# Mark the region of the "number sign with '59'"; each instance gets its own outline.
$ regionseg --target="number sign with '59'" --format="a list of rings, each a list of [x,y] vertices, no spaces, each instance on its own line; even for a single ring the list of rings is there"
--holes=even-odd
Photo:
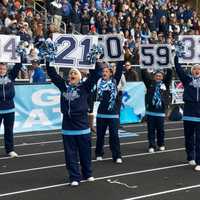
[[[103,48],[104,53],[105,54],[100,57],[100,60],[107,61],[111,61],[122,60],[123,58],[122,42],[123,42],[122,38],[117,35],[110,35],[106,36],[102,35],[100,37],[96,35],[81,35],[61,34],[53,34],[53,40],[58,46],[57,55],[55,59],[55,63],[51,63],[59,67],[66,67],[87,68],[94,68],[94,64],[90,64],[87,60],[87,56],[90,51],[91,50],[93,45],[98,45]]]
[[[0,35],[0,62],[5,62],[10,63],[8,62],[15,63],[19,63],[20,61],[20,56],[17,54],[16,49],[18,44],[20,40],[20,38],[19,36],[9,35]]]
[[[171,49],[169,45],[165,44],[150,44],[148,45],[144,44],[146,45],[141,45],[140,50],[140,62],[141,68],[170,68],[172,67],[171,60]]]
[[[200,36],[196,35],[181,35],[183,36],[179,36],[179,40],[183,42],[185,49],[185,53],[179,60],[180,63],[200,63]]]

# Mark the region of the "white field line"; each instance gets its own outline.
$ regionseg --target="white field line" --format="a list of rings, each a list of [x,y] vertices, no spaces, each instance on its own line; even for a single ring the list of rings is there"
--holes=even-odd
[[[20,173],[27,172],[42,170],[47,169],[63,167],[66,165],[63,162],[62,164],[46,166],[34,168],[25,169],[21,170],[12,171],[4,172],[0,173],[0,176],[4,175]],[[124,155],[121,157],[125,158],[138,157],[143,156],[147,156],[152,155],[152,153],[150,153],[146,152],[148,153],[144,153],[132,154]],[[173,149],[162,151],[158,151],[154,153],[153,154],[159,154],[172,152],[185,150],[183,149],[185,148],[176,148],[178,149]],[[103,161],[112,160],[111,156],[110,158],[104,158]],[[92,162],[102,162],[100,161],[92,160]]]
[[[63,150],[58,150],[54,151],[40,152],[39,153],[27,154],[19,155],[19,157],[17,158],[28,157],[42,155],[54,154],[58,153],[62,153],[65,151]],[[125,143],[121,142],[120,145],[121,146],[136,144],[145,143],[149,141],[147,140],[143,140],[139,141],[129,142]],[[165,138],[165,141],[172,140],[181,139],[185,138],[183,136],[179,136],[177,137],[173,137]],[[0,157],[0,160],[10,159],[14,159],[13,158],[9,157]],[[109,147],[109,145],[104,145],[105,148]],[[92,146],[92,149],[95,149],[95,146]],[[36,143],[32,144],[32,145],[36,145],[34,144]],[[26,146],[28,145],[23,145]]]
[[[29,134],[25,133],[25,134],[16,135],[13,137],[17,138],[30,137],[44,136],[42,135],[46,136],[51,135],[56,135],[61,134],[61,131],[56,130],[55,132],[45,133],[47,132],[43,133],[35,133]],[[131,128],[138,127],[146,127],[146,125],[144,124],[133,125],[135,124],[131,125],[125,125],[124,128],[129,128],[133,127]],[[174,124],[178,123],[176,124],[182,123],[182,121],[178,122],[180,121],[176,122],[165,122],[165,125],[170,124]],[[0,139],[2,139],[5,137],[1,136],[0,135]],[[165,130],[169,130],[171,129],[167,129]],[[146,134],[146,131],[145,132]]]
[[[125,173],[117,174],[101,177],[95,178],[95,181],[107,179],[112,178],[126,176],[132,175],[145,173],[158,171],[170,169],[184,167],[188,165],[189,164],[180,164],[178,165],[174,165],[163,167],[150,169],[137,171],[129,172]],[[62,187],[70,184],[68,183],[60,183],[62,184],[50,185],[42,187],[32,188],[24,190],[21,190],[13,192],[0,194],[0,197],[12,196],[14,195],[26,193],[36,191],[44,190],[53,188]],[[80,181],[83,182],[87,182],[85,181]],[[180,187],[179,190],[181,189]],[[199,184],[198,186],[200,186]]]
[[[128,125],[130,124],[128,124],[124,126],[125,128],[134,127],[147,127],[146,123],[140,123],[138,124],[134,124],[136,125],[133,124]],[[166,124],[164,125],[178,124],[183,124],[183,121],[169,121],[164,123]]]
[[[56,143],[62,143],[62,140],[53,140],[51,141],[40,142],[26,143],[16,144],[15,147],[23,147],[37,145],[53,144]],[[183,138],[183,136],[179,136],[177,137],[172,137],[173,140],[173,138],[176,139]],[[0,149],[4,148],[4,146],[0,146]],[[168,138],[164,138],[169,140],[171,139]],[[144,142],[147,142],[147,140],[144,140]],[[138,142],[140,141],[136,141],[136,143]]]
[[[163,191],[155,193],[153,193],[145,195],[138,196],[130,198],[124,199],[122,200],[134,200],[143,199],[151,197],[153,197],[161,195],[173,193],[181,191],[188,190],[196,188],[199,188],[200,186],[200,184],[196,185],[193,185],[185,187],[183,187],[175,189]]]
[[[49,135],[61,135],[61,133],[55,132],[53,133],[44,133],[38,134],[22,135],[17,135],[13,137],[16,138],[21,138],[25,137],[23,138],[30,137],[44,136]],[[180,131],[184,129],[182,128],[172,128],[170,129],[165,129],[165,132],[167,132]],[[133,132],[134,135],[134,133],[136,134],[140,134],[138,135],[142,134],[146,134],[148,132],[146,131],[139,131],[137,132]],[[93,136],[92,139],[96,139],[96,136]],[[3,139],[3,137],[0,137],[0,139]],[[108,135],[104,136],[107,137],[108,137]]]

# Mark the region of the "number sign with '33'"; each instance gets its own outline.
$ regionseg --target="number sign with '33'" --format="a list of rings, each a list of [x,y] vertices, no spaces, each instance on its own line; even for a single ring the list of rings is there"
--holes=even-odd
[[[0,62],[15,63],[19,63],[20,61],[20,56],[16,53],[17,46],[20,40],[20,38],[19,36],[9,35],[0,35]]]
[[[123,56],[122,51],[122,39],[117,35],[107,36],[101,35],[101,37],[99,37],[95,35],[81,35],[61,34],[53,34],[53,41],[58,44],[57,57],[56,55],[55,62],[51,64],[60,67],[69,67],[86,68],[91,69],[89,68],[94,68],[94,64],[90,64],[87,60],[87,56],[93,45],[100,45],[104,50],[104,54],[101,60],[106,61],[108,61],[121,60]]]
[[[140,62],[141,68],[170,68],[172,67],[171,56],[171,49],[170,45],[164,44],[145,44],[140,46]]]
[[[196,35],[181,35],[180,37],[179,35],[179,40],[183,42],[185,49],[185,54],[179,60],[180,63],[200,63],[200,36]]]

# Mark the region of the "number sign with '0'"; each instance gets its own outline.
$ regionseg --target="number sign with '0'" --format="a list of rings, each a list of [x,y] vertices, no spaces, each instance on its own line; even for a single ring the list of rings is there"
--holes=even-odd
[[[0,62],[5,62],[10,63],[8,62],[15,63],[19,63],[20,61],[20,55],[19,57],[16,51],[17,46],[20,40],[20,38],[19,36],[9,35],[0,35]]]
[[[183,42],[185,49],[185,54],[179,60],[180,63],[200,63],[200,36],[194,35],[181,35],[183,36],[179,36],[179,40]]]
[[[171,60],[171,49],[169,45],[165,44],[150,44],[148,45],[141,45],[140,50],[140,62],[141,68],[170,68],[172,67]]]
[[[103,48],[104,52],[103,58],[102,56],[100,59],[100,60],[105,61],[117,61],[124,60],[123,49],[124,37],[123,37],[119,34],[108,34],[106,35],[99,35],[98,42],[99,46]]]
[[[94,68],[94,64],[89,63],[87,60],[87,56],[90,50],[94,44],[97,45],[98,41],[98,37],[96,36],[73,35],[68,34],[62,35],[64,34],[53,34],[53,41],[57,42],[58,47],[57,54],[54,65],[58,66],[59,67],[68,67],[87,68]]]

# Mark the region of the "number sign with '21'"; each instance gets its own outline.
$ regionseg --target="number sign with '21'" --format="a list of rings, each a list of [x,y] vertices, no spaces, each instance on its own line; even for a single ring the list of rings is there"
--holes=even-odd
[[[0,35],[0,62],[15,63],[19,63],[20,61],[20,55],[19,57],[16,51],[17,46],[20,40],[20,38],[19,36],[9,35]]]
[[[101,60],[106,61],[111,61],[122,60],[123,58],[122,47],[123,39],[118,36],[120,35],[109,35],[107,36],[101,35],[101,37],[94,35],[85,35],[57,34],[53,34],[53,41],[58,44],[57,56],[56,57],[54,65],[61,67],[67,67],[88,68],[94,68],[94,64],[90,64],[86,59],[89,52],[92,48],[93,45],[98,45],[102,47],[104,51],[104,54],[102,58],[101,56]]]
[[[148,44],[150,45],[144,44],[146,45],[141,45],[140,50],[140,62],[141,68],[170,68],[172,67],[171,60],[171,49],[169,45],[165,44]]]
[[[96,36],[73,35],[68,34],[53,34],[53,41],[58,45],[57,56],[56,56],[54,65],[58,66],[59,67],[68,67],[87,68],[94,68],[94,64],[90,64],[87,60],[87,55],[92,47],[93,44],[97,45],[98,41],[98,37]]]
[[[183,42],[185,49],[185,54],[179,60],[180,63],[200,63],[200,36],[196,35],[181,35],[183,36],[179,36],[179,40]]]

